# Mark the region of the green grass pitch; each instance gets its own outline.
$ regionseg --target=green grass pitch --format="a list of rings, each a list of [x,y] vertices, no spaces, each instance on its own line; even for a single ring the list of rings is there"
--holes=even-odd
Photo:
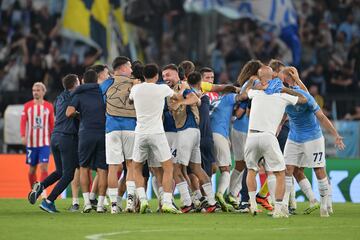
[[[334,204],[334,215],[328,218],[319,218],[319,210],[310,215],[299,214],[306,208],[307,203],[298,204],[298,215],[285,219],[273,219],[264,212],[257,216],[253,217],[247,214],[233,213],[220,213],[208,214],[198,213],[178,215],[161,214],[155,213],[143,215],[137,214],[121,214],[117,215],[92,213],[88,214],[66,212],[66,208],[70,205],[70,200],[60,200],[56,202],[60,214],[49,214],[40,210],[38,206],[39,200],[36,205],[31,205],[25,200],[0,199],[0,239],[49,239],[53,240],[68,239],[106,239],[110,240],[115,239],[194,239],[198,240],[227,239],[261,240],[266,239],[276,240],[280,239],[293,240],[305,240],[309,239],[324,240],[333,240],[360,239],[360,204]],[[151,205],[155,211],[157,201],[151,201]]]

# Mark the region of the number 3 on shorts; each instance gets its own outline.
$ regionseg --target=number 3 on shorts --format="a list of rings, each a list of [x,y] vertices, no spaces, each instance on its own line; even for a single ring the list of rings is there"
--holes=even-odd
[[[318,161],[319,162],[323,161],[322,160],[323,152],[319,152],[317,153],[313,153],[314,158],[314,162]]]

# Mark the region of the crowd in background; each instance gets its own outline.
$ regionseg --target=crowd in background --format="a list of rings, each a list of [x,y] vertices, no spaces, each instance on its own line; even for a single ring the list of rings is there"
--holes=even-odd
[[[34,82],[40,81],[46,84],[50,92],[58,92],[62,90],[61,81],[62,77],[69,73],[74,73],[81,76],[86,68],[101,58],[101,50],[95,49],[80,42],[66,38],[61,35],[61,10],[63,1],[55,1],[58,5],[51,4],[51,10],[48,4],[43,4],[36,8],[33,3],[41,0],[30,0],[22,1],[8,0],[2,2],[0,20],[0,92],[8,92],[29,91]],[[355,94],[360,92],[360,0],[303,0],[294,2],[299,13],[299,32],[302,48],[301,63],[298,67],[301,73],[301,77],[322,106],[326,103],[327,97],[334,94]],[[138,28],[137,34],[144,57],[145,62],[155,61],[161,64],[171,62],[178,63],[178,59],[190,59],[202,66],[211,66],[215,72],[215,81],[219,83],[228,83],[235,82],[240,68],[249,60],[255,58],[267,63],[272,57],[290,64],[292,59],[291,51],[279,38],[276,33],[270,31],[250,19],[244,19],[233,21],[226,20],[221,23],[211,43],[206,46],[206,57],[199,59],[197,54],[191,47],[196,32],[189,33],[189,22],[183,10],[169,12],[164,15],[162,22],[163,27],[160,33],[152,34],[151,30]],[[356,109],[354,105],[354,113],[348,113],[346,119],[357,119]],[[0,103],[2,113],[5,105]]]

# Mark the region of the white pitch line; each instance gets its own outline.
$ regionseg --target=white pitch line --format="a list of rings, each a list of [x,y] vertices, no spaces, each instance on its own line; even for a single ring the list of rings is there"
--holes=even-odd
[[[109,240],[105,237],[120,235],[125,235],[135,233],[142,233],[163,232],[178,232],[179,230],[183,231],[194,230],[192,229],[152,229],[144,230],[137,229],[133,230],[127,230],[115,232],[106,233],[102,233],[85,236],[85,239],[92,240]],[[255,231],[279,231],[290,230],[319,229],[327,229],[334,228],[331,226],[325,226],[321,227],[293,227],[271,228],[253,228],[248,230]],[[351,226],[346,225],[342,226],[337,226],[338,229],[343,227],[348,228],[357,228],[360,226]],[[217,229],[220,230],[234,230],[234,228],[223,228],[221,229]],[[212,228],[202,228],[198,230],[215,230]],[[244,231],[244,229],[241,230]]]

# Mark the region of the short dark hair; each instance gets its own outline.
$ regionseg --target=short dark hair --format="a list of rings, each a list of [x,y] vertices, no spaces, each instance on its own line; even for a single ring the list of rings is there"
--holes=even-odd
[[[177,65],[172,63],[172,64],[165,65],[162,69],[162,71],[169,70],[167,69],[173,70],[177,72],[179,72],[179,70],[177,66]]]
[[[117,57],[113,60],[112,65],[113,70],[115,70],[122,65],[127,64],[125,63],[130,62],[130,59],[128,57],[124,56],[120,56],[118,57]]]
[[[194,72],[195,71],[195,67],[194,63],[188,60],[184,60],[186,61],[182,61],[179,65],[179,67],[183,68],[184,69],[184,73],[185,77],[188,77],[190,73]]]
[[[206,72],[214,72],[213,69],[212,69],[208,67],[204,67],[202,68],[201,68],[199,72],[200,72],[201,76],[202,75]]]
[[[96,64],[98,65],[94,65],[87,68],[87,70],[93,70],[98,74],[105,70],[107,68],[109,68],[105,65],[101,64]]]
[[[190,85],[194,85],[199,83],[201,80],[201,74],[199,72],[195,71],[191,73],[190,73],[187,80]]]
[[[146,64],[143,70],[143,74],[145,78],[145,79],[149,79],[153,78],[159,74],[159,68],[157,64],[151,63],[153,64]]]
[[[144,82],[145,81],[143,73],[144,66],[142,62],[138,60],[137,60],[132,63],[132,76],[137,79],[140,79],[141,82]]]
[[[89,70],[85,72],[83,76],[83,79],[84,83],[97,83],[98,77],[97,73],[93,70]]]
[[[78,76],[75,74],[67,74],[62,80],[62,84],[64,88],[64,89],[68,90],[74,87],[75,83],[77,82]]]

